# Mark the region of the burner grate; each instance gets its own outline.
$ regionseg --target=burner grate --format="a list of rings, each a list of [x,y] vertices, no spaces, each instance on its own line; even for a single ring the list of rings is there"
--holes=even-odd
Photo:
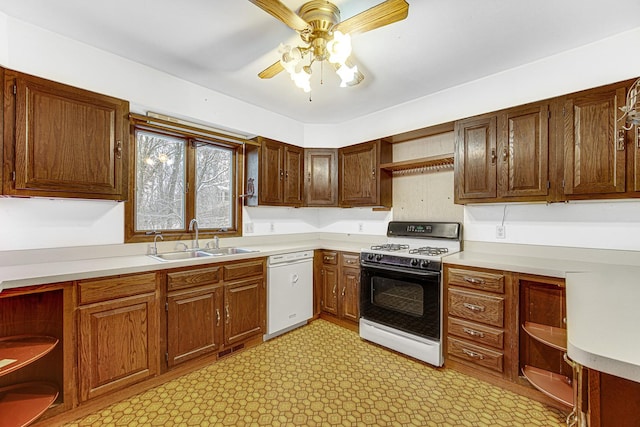
[[[409,245],[405,244],[394,244],[386,243],[388,244],[376,245],[371,246],[371,250],[390,251],[397,251],[409,249]]]
[[[436,256],[443,255],[448,253],[448,248],[442,247],[433,247],[425,246],[427,247],[422,247],[414,249],[409,250],[410,255],[411,254],[415,254],[432,256]]]

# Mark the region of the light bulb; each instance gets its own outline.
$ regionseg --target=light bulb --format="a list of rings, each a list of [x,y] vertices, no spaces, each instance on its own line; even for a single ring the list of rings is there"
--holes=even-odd
[[[339,31],[335,31],[333,34],[333,39],[327,43],[327,50],[329,54],[329,62],[336,64],[344,64],[346,60],[350,55],[352,50],[350,38],[349,34],[344,34]]]
[[[357,66],[349,67],[343,64],[336,72],[341,79],[340,87],[347,87],[348,83],[349,83],[355,79],[355,76],[358,71]]]

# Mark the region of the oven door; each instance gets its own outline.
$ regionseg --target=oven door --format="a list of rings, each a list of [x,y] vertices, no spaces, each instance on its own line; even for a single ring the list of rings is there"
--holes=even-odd
[[[363,264],[361,267],[360,316],[365,319],[416,335],[434,340],[440,341],[441,316],[440,287],[440,273],[431,271],[420,271],[384,266],[368,266]]]

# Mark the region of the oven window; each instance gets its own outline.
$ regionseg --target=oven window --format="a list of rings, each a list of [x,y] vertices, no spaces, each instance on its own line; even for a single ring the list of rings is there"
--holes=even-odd
[[[373,277],[372,284],[372,303],[376,306],[397,312],[407,314],[416,317],[422,317],[424,313],[424,294],[423,287],[417,284],[381,277]]]

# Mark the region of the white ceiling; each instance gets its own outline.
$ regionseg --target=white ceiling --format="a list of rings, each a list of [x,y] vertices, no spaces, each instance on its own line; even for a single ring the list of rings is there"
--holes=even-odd
[[[285,72],[269,80],[260,80],[256,74],[277,60],[277,48],[281,42],[295,44],[299,39],[294,31],[246,0],[113,0],[105,1],[69,0],[0,0],[0,12],[132,60],[307,124],[327,124],[343,122],[599,40],[638,27],[640,0],[409,0],[409,17],[405,20],[353,37],[354,60],[366,77],[359,86],[339,89],[337,78],[331,68],[314,68],[311,97],[293,85]],[[341,10],[343,20],[377,4],[383,0],[334,0]],[[282,0],[290,9],[297,10],[306,0]]]

